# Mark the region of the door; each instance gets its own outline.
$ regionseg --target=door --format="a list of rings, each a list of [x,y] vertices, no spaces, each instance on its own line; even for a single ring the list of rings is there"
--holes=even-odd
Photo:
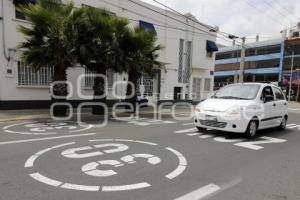
[[[276,104],[273,90],[271,86],[266,86],[262,91],[261,98],[263,105],[263,114],[261,118],[260,128],[266,128],[274,126],[275,123],[276,125],[276,116],[278,116],[278,114],[276,110]],[[269,100],[266,100],[267,99]]]
[[[275,110],[277,114],[277,117],[276,122],[278,126],[280,125],[282,121],[282,117],[284,117],[286,115],[288,107],[287,102],[283,93],[282,90],[276,87],[273,87],[273,89],[275,97],[276,108]]]
[[[193,86],[192,90],[193,96],[193,100],[197,101],[201,101],[201,78],[193,78]]]
[[[181,87],[174,87],[174,100],[180,100],[181,99],[182,89]]]

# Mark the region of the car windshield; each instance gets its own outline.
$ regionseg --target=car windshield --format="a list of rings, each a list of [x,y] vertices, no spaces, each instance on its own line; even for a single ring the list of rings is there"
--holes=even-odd
[[[213,97],[213,98],[228,99],[234,99],[247,100],[251,100],[255,99],[259,90],[260,86],[258,85],[254,85],[248,84],[250,85],[230,85],[222,88],[218,91],[217,91]]]

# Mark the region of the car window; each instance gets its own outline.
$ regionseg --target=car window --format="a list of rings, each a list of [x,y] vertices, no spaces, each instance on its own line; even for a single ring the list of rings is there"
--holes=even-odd
[[[272,96],[275,100],[274,95],[272,88],[273,87],[267,86],[263,89],[261,97],[262,100],[266,99],[265,98],[265,96]]]
[[[235,99],[250,100],[255,99],[257,95],[260,88],[260,87],[261,86],[252,84],[244,85],[241,84],[237,85],[232,85],[226,86],[217,91],[213,97],[213,98],[228,99]]]
[[[285,98],[281,90],[277,88],[274,87],[273,89],[275,94],[276,100],[285,100]]]

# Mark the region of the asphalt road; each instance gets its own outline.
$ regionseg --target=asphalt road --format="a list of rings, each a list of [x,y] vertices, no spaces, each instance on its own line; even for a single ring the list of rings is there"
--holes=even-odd
[[[120,120],[110,119],[108,125],[104,127],[81,127],[75,122],[60,123],[49,121],[0,123],[0,200],[7,200],[97,200],[134,200],[143,199],[152,200],[185,199],[189,200],[198,199],[229,200],[300,200],[300,113],[290,112],[289,127],[286,131],[268,130],[260,131],[258,138],[250,141],[237,134],[231,134],[214,131],[209,131],[202,133],[197,132],[189,120],[174,120],[167,116],[161,121],[154,121],[149,119],[131,120],[125,119]]]

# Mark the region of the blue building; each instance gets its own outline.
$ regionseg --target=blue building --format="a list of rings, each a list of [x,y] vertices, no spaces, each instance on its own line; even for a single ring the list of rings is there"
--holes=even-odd
[[[277,40],[273,40],[253,43],[246,45],[246,50],[245,67],[244,78],[245,82],[279,82],[280,80],[282,69],[283,64],[284,44],[282,38]],[[222,48],[218,51],[216,55],[215,68],[215,90],[225,85],[237,82],[239,74],[240,74],[241,46],[234,46],[232,47],[226,47]]]

